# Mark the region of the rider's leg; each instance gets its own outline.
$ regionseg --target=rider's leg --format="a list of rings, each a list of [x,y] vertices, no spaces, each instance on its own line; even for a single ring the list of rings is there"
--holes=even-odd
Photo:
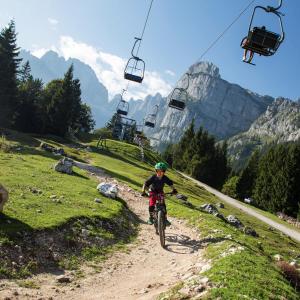
[[[148,224],[153,225],[154,221],[154,218],[153,218],[155,206],[149,206],[149,218],[147,222]]]
[[[165,212],[165,220],[166,226],[170,226],[171,224],[171,223],[167,218],[167,213],[166,204],[164,204]]]
[[[156,201],[157,199],[155,194],[151,192],[150,191],[149,204],[149,220],[146,222],[151,225],[153,224],[154,217],[153,219],[154,212]]]

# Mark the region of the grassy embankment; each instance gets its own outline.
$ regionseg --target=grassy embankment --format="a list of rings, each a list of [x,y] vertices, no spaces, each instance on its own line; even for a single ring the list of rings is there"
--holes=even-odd
[[[299,244],[275,230],[270,229],[267,225],[225,204],[225,208],[219,211],[225,215],[234,214],[247,226],[254,228],[260,234],[258,238],[251,237],[207,213],[201,211],[197,208],[204,203],[216,204],[219,200],[215,196],[180,176],[175,171],[170,171],[169,175],[174,181],[176,186],[180,192],[187,195],[192,206],[188,207],[176,199],[168,197],[168,210],[170,215],[188,220],[191,225],[199,228],[201,235],[199,242],[199,247],[206,248],[206,257],[212,259],[212,268],[203,275],[208,276],[215,287],[210,292],[208,299],[240,299],[244,296],[259,299],[299,299],[299,295],[284,276],[275,263],[273,257],[276,253],[282,255],[287,262],[299,256]],[[0,179],[10,190],[11,199],[5,209],[5,220],[9,219],[10,223],[0,220],[0,238],[4,244],[17,232],[21,229],[26,231],[51,230],[83,216],[88,219],[99,218],[112,219],[124,213],[123,203],[102,198],[95,189],[97,183],[83,171],[75,168],[75,175],[71,176],[57,173],[50,167],[58,158],[36,148],[37,144],[32,143],[32,138],[29,142],[22,139],[20,152],[15,148],[9,152],[0,152]],[[88,160],[93,164],[102,168],[108,173],[136,190],[140,190],[142,183],[152,172],[151,164],[141,163],[139,159],[139,149],[135,146],[113,141],[107,142],[108,150],[96,150],[96,140],[89,144],[95,152],[88,152],[64,147],[66,151],[82,160]],[[98,253],[97,249],[90,244],[88,248],[94,251],[83,251],[76,256],[75,261],[78,257],[95,259],[105,251]],[[169,299],[185,299],[178,292],[180,284],[177,289],[173,289],[169,294]],[[242,246],[244,250],[226,256],[222,255],[235,246]],[[146,151],[146,159],[152,163],[156,160],[156,155]],[[61,203],[53,202],[50,196],[54,194],[59,197],[63,196]],[[109,239],[113,233],[103,230],[99,234]],[[102,202],[100,205],[94,202],[95,197],[101,198]],[[32,193],[32,189],[40,189],[42,193]],[[94,255],[83,255],[90,252]],[[57,141],[56,146],[62,146]]]

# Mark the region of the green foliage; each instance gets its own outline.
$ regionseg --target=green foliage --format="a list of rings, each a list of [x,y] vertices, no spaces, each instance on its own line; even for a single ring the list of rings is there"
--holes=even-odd
[[[18,103],[17,98],[17,79],[18,67],[21,60],[18,58],[19,52],[19,48],[17,47],[16,40],[15,24],[14,21],[11,21],[6,28],[2,29],[0,33],[0,100],[0,127],[12,127],[14,123],[17,113],[17,107]]]
[[[259,207],[261,207],[274,213],[280,211],[281,211],[291,216],[297,217],[297,212],[299,208],[300,196],[300,144],[288,144],[286,145],[279,145],[272,148],[261,158],[258,168],[258,173],[255,186],[254,197]]]
[[[11,143],[8,141],[7,140],[3,134],[0,138],[0,152],[9,152],[11,148]]]
[[[237,196],[239,199],[243,199],[247,197],[252,197],[253,195],[253,191],[255,184],[255,180],[256,180],[259,162],[259,152],[255,151],[250,158],[250,159],[246,167],[241,173],[241,175],[236,187]]]
[[[42,81],[38,79],[34,79],[30,73],[31,69],[28,60],[19,69],[19,65],[21,61],[18,57],[19,49],[16,45],[16,39],[15,24],[12,20],[8,26],[1,31],[0,36],[0,120],[0,127],[13,128],[25,132],[39,133],[43,134],[48,133],[59,135],[63,137],[68,133],[89,132],[94,128],[95,124],[92,116],[90,107],[81,102],[81,91],[79,79],[73,79],[73,66],[70,67],[65,74],[63,79],[51,81],[44,89]]]
[[[193,120],[188,128],[184,133],[178,144],[174,145],[169,145],[163,155],[164,159],[171,165],[177,169],[185,172],[197,179],[217,188],[221,188],[230,171],[227,162],[227,147],[226,143],[216,145],[214,137],[210,136],[201,126],[195,134],[194,126],[194,122]]]
[[[94,130],[93,134],[98,138],[112,138],[112,134],[111,130],[105,127],[103,128],[99,128]]]
[[[225,183],[222,188],[222,193],[223,193],[233,198],[237,198],[237,185],[240,178],[238,176],[234,176],[230,178],[225,182]]]

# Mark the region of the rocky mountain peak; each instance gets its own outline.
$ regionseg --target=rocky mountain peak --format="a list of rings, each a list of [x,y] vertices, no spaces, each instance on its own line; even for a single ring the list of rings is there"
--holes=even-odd
[[[219,68],[213,64],[214,63],[203,61],[199,61],[201,62],[197,62],[189,67],[188,72],[194,75],[201,74],[203,74],[211,76],[215,78],[221,78],[220,74],[219,73]]]

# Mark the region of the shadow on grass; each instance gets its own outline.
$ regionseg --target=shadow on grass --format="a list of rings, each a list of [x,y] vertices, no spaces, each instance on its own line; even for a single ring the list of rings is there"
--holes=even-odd
[[[32,227],[25,223],[15,218],[9,216],[3,213],[0,213],[0,235],[3,234],[10,236],[16,236],[17,232],[22,231],[26,231],[28,232],[33,230]]]
[[[73,173],[70,175],[73,176],[78,177],[84,179],[89,180],[89,177],[83,175],[78,173],[73,170]]]
[[[136,163],[124,157],[124,155],[119,154],[115,152],[110,151],[110,149],[99,149],[95,147],[93,147],[93,151],[96,153],[101,153],[99,154],[107,155],[111,157],[125,162],[137,168],[142,169],[148,171],[152,169],[150,168],[145,167],[141,164]],[[133,156],[131,156],[132,158],[137,160],[137,158]],[[127,156],[130,156],[128,155],[130,154],[126,153]],[[117,149],[115,149],[113,150],[117,151]],[[125,151],[122,152],[125,153]]]
[[[102,168],[105,172],[113,177],[132,184],[137,186],[140,187],[142,186],[142,183],[140,183],[134,180],[129,178],[129,177],[121,175],[117,173],[102,167],[101,170]]]

